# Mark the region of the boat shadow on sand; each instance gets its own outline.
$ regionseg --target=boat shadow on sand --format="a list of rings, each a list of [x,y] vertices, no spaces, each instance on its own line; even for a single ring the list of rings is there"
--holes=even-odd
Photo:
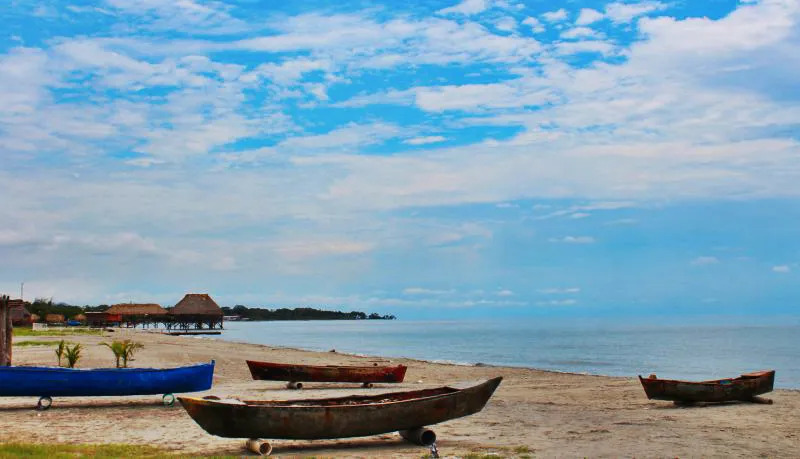
[[[88,402],[84,401],[70,400],[62,401],[54,400],[52,406],[48,411],[52,412],[65,409],[76,410],[115,409],[130,410],[155,408],[158,409],[174,409],[171,407],[165,407],[161,400],[140,400],[120,402],[119,400],[110,399],[106,401],[94,401]],[[4,412],[31,411],[38,411],[35,399],[30,402],[16,402],[12,404],[0,404],[0,413]]]
[[[742,400],[719,402],[690,402],[657,404],[653,409],[666,410],[701,408],[714,408],[733,407],[747,405],[773,405],[773,399],[758,397],[755,396],[753,400]]]
[[[408,442],[395,433],[368,437],[336,440],[269,440],[273,448],[271,455],[276,456],[301,457],[316,456],[327,457],[350,453],[365,457],[392,457],[407,451],[411,454],[419,453],[414,457],[424,456],[429,447],[414,445]],[[213,452],[216,454],[241,456],[244,450],[239,442],[226,449]],[[437,441],[437,448],[446,450],[456,448],[456,443],[452,441]],[[462,442],[457,442],[459,450],[474,448],[481,445]]]

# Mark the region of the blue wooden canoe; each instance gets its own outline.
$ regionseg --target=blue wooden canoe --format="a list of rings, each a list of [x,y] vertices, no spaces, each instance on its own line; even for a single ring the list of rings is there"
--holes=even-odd
[[[115,396],[168,394],[203,391],[211,387],[215,361],[208,363],[191,366],[164,369],[142,368],[125,368],[75,369],[56,367],[32,367],[18,366],[0,367],[0,396],[35,396],[39,397],[70,396]]]

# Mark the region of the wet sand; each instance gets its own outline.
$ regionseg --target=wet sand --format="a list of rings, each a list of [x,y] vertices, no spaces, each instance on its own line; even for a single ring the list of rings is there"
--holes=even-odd
[[[114,366],[112,351],[98,343],[112,339],[132,338],[145,344],[130,367],[170,367],[217,360],[212,390],[197,394],[268,399],[327,397],[418,389],[457,383],[467,384],[502,375],[505,379],[482,413],[436,425],[440,455],[495,454],[504,457],[797,457],[800,447],[800,390],[778,390],[764,396],[775,401],[772,405],[737,403],[700,407],[674,407],[670,402],[648,401],[635,377],[627,378],[569,374],[528,369],[485,366],[459,366],[404,359],[385,359],[226,342],[207,338],[168,336],[140,331],[121,330],[101,336],[69,336],[64,339],[85,346],[78,368]],[[0,441],[51,443],[128,443],[157,446],[177,453],[197,455],[244,455],[243,440],[212,437],[195,424],[180,406],[163,407],[160,396],[54,398],[52,409],[43,412],[35,411],[36,397],[0,398]],[[404,384],[378,384],[371,390],[348,384],[309,384],[301,391],[287,390],[282,382],[252,381],[244,359],[313,364],[344,364],[401,363],[409,367]],[[405,442],[395,433],[370,437],[338,440],[298,441],[274,440],[273,457],[422,457],[429,450]],[[55,365],[56,359],[53,346],[31,346],[14,348],[14,362],[19,365]],[[21,337],[16,340],[60,340],[55,337]]]

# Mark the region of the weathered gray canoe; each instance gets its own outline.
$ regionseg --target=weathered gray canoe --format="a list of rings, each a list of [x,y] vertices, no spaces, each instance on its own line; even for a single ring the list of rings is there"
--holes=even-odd
[[[204,429],[212,435],[236,438],[303,439],[330,439],[373,435],[428,426],[479,412],[483,408],[502,380],[501,376],[475,386],[463,389],[445,387],[405,392],[399,392],[370,396],[354,396],[337,398],[278,401],[259,401],[213,400],[204,398],[178,397],[181,403],[191,417]]]

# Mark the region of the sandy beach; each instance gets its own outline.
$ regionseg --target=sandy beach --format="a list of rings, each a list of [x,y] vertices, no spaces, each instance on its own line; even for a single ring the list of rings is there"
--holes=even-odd
[[[450,384],[475,382],[499,375],[505,380],[483,411],[471,416],[435,426],[441,456],[463,456],[471,454],[493,454],[509,457],[796,457],[800,446],[800,390],[780,390],[764,395],[775,402],[771,405],[740,403],[700,407],[676,407],[667,402],[648,401],[635,377],[625,378],[569,374],[506,367],[446,365],[415,360],[354,356],[227,342],[206,338],[168,336],[142,331],[118,330],[105,336],[76,335],[64,338],[84,345],[84,354],[78,367],[108,367],[114,364],[112,353],[98,343],[114,338],[132,338],[144,344],[131,367],[168,367],[217,360],[213,389],[200,394],[268,399],[325,397],[415,389]],[[243,440],[212,437],[195,424],[180,406],[163,407],[159,396],[54,399],[52,409],[42,412],[34,410],[36,398],[0,398],[0,441],[47,443],[126,443],[156,446],[176,453],[196,455],[244,455]],[[309,384],[301,391],[286,390],[281,382],[252,381],[244,359],[315,364],[342,364],[401,363],[409,367],[404,384],[381,384],[370,390],[344,384]],[[273,457],[422,457],[428,449],[406,443],[396,433],[371,437],[339,440],[301,441],[274,440]],[[26,346],[13,349],[16,365],[55,365],[53,346]],[[15,340],[60,340],[48,337],[23,338]]]

